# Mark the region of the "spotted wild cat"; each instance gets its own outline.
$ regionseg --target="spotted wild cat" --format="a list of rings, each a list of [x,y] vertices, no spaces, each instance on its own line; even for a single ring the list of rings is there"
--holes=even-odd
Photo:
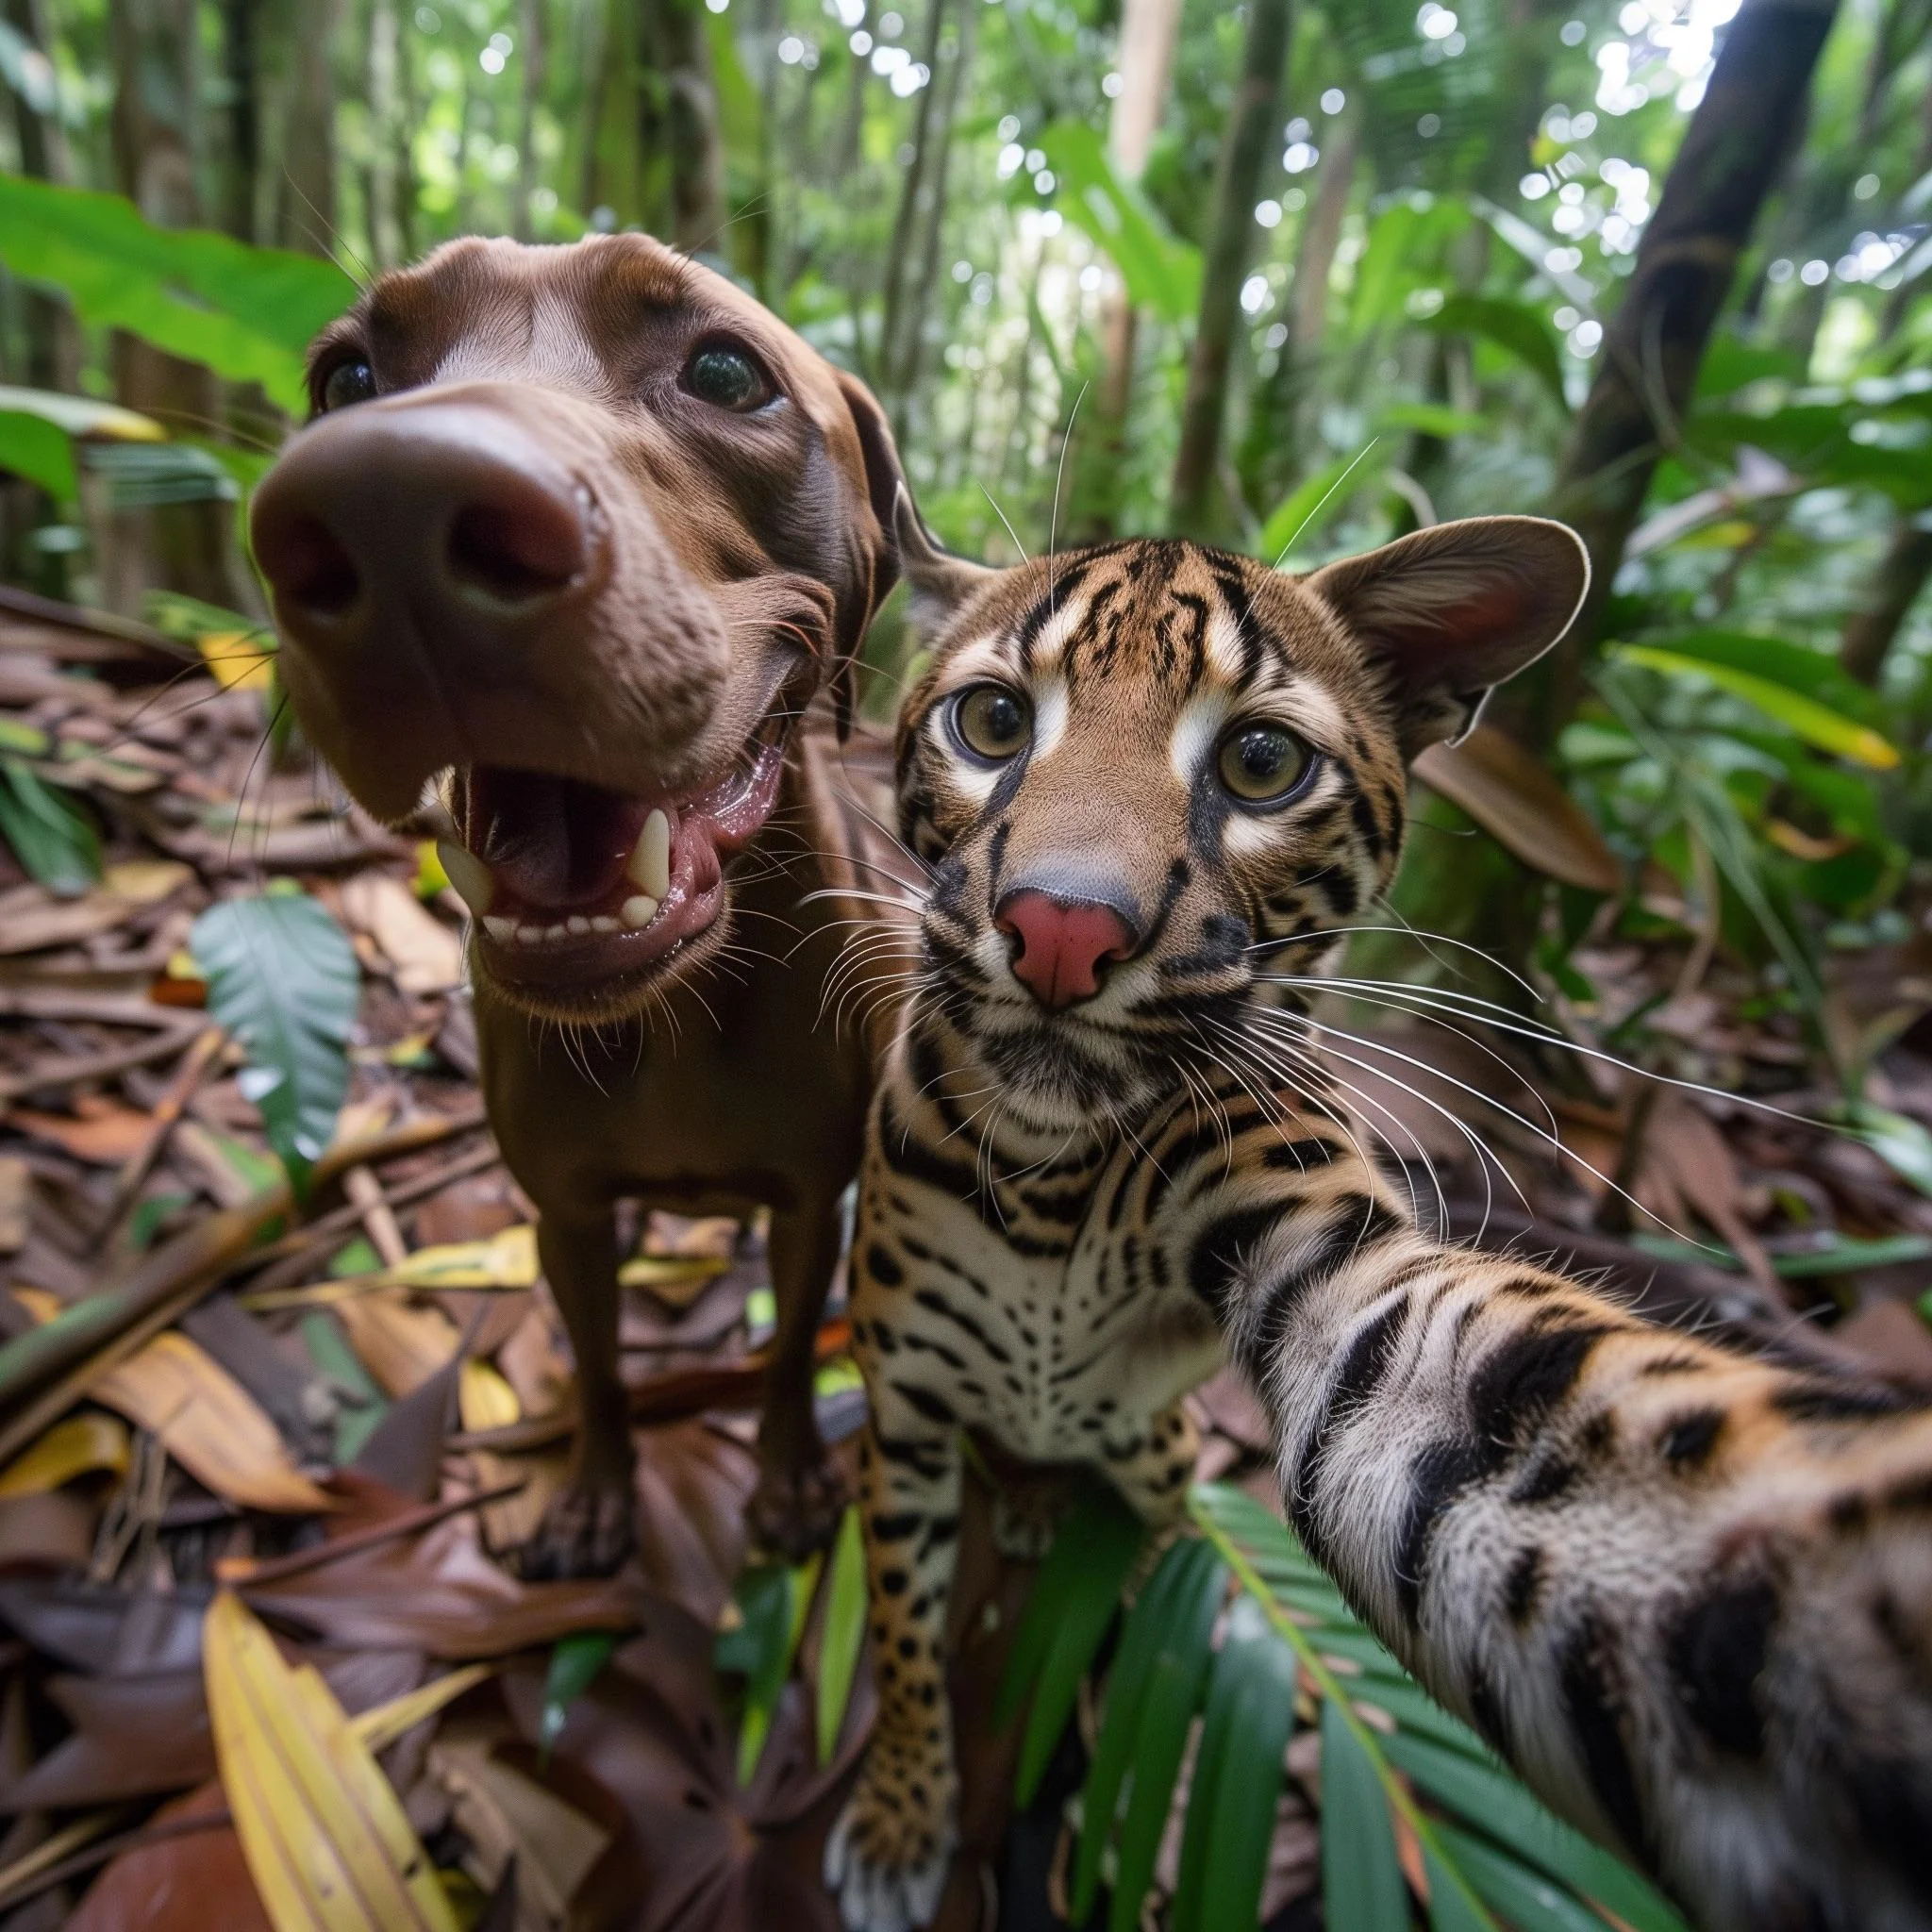
[[[927,869],[919,978],[873,1111],[855,1252],[854,1334],[873,1405],[861,1474],[881,1706],[872,1753],[826,1857],[848,1924],[888,1932],[931,1916],[953,1847],[956,1779],[941,1657],[958,1511],[960,1430],[979,1429],[1023,1457],[1093,1463],[1155,1526],[1179,1518],[1195,1444],[1179,1399],[1231,1349],[1270,1411],[1291,1521],[1383,1640],[1563,1813],[1658,1875],[1708,1927],[1874,1932],[1932,1924],[1932,1417],[1895,1395],[1760,1361],[1651,1325],[1576,1282],[1425,1238],[1405,1195],[1370,1164],[1342,1099],[1311,1055],[1291,988],[1391,875],[1402,834],[1407,760],[1469,726],[1485,691],[1547,649],[1573,618],[1588,578],[1581,544],[1557,524],[1508,517],[1441,525],[1301,579],[1180,541],[1123,541],[995,574],[937,553],[902,495],[899,538],[933,659],[902,712],[898,767],[903,839]]]

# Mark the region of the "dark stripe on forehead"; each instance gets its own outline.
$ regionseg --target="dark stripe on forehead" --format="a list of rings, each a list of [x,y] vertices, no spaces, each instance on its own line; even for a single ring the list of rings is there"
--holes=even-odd
[[[1091,556],[1083,555],[1071,560],[1049,560],[1047,587],[1015,627],[1014,638],[1022,666],[1031,672],[1035,641],[1043,626],[1075,594],[1091,568]]]
[[[1237,631],[1241,654],[1241,675],[1243,689],[1252,687],[1260,677],[1269,641],[1254,612],[1252,591],[1239,569],[1217,558],[1213,566],[1216,584],[1225,601]]]

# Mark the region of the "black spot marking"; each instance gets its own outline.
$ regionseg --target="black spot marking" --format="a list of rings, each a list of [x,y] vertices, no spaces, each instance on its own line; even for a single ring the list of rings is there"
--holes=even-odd
[[[1861,1760],[1848,1767],[1846,1785],[1864,1837],[1873,1851],[1924,1904],[1932,1900],[1932,1807],[1922,1788],[1924,1768],[1908,1758]]]
[[[1757,1758],[1764,1749],[1763,1718],[1755,1691],[1780,1607],[1776,1591],[1769,1580],[1760,1577],[1721,1587],[1694,1602],[1674,1618],[1665,1635],[1666,1660],[1680,1700],[1692,1724],[1719,1749],[1748,1758]]]
[[[1558,1660],[1559,1683],[1565,1712],[1579,1751],[1588,1781],[1601,1808],[1626,1847],[1643,1860],[1650,1845],[1633,1765],[1623,1736],[1619,1714],[1623,1700],[1607,1634],[1596,1611],[1585,1612],[1564,1643]]]
[[[1607,1324],[1585,1322],[1565,1325],[1530,1325],[1511,1335],[1487,1356],[1472,1376],[1469,1393],[1470,1412],[1496,1446],[1504,1452],[1523,1447],[1529,1437],[1572,1392],[1596,1343],[1610,1330]]]
[[[1191,1291],[1210,1307],[1218,1320],[1226,1320],[1230,1311],[1227,1305],[1241,1263],[1283,1217],[1296,1211],[1296,1203],[1270,1202],[1231,1211],[1211,1223],[1197,1239],[1190,1255],[1189,1274]]]
[[[1575,1462],[1558,1453],[1541,1457],[1524,1472],[1509,1491],[1508,1500],[1513,1504],[1528,1506],[1546,1504],[1565,1496],[1580,1481],[1581,1472]]]
[[[1407,1296],[1396,1299],[1357,1331],[1329,1389],[1326,1401],[1309,1435],[1294,1474],[1289,1496],[1290,1518],[1305,1544],[1320,1559],[1314,1516],[1315,1494],[1335,1432],[1372,1397],[1387,1374],[1408,1310]]]
[[[1507,1731],[1500,1699],[1493,1684],[1482,1669],[1474,1668],[1466,1690],[1471,1715],[1478,1733],[1501,1755],[1508,1751]]]
[[[905,1280],[905,1271],[896,1258],[880,1242],[874,1241],[869,1245],[866,1256],[866,1264],[868,1271],[874,1280],[889,1288],[900,1285]]]
[[[940,1426],[950,1428],[958,1422],[957,1414],[949,1403],[936,1392],[916,1384],[892,1383],[892,1391],[924,1419]]]
[[[1797,1422],[1856,1421],[1904,1413],[1922,1406],[1901,1392],[1879,1386],[1807,1381],[1783,1386],[1772,1397],[1772,1407]]]
[[[1676,1472],[1689,1474],[1703,1467],[1709,1459],[1726,1421],[1724,1411],[1715,1407],[1702,1407],[1673,1419],[1657,1437],[1657,1451],[1667,1465]]]
[[[1546,1560],[1544,1550],[1538,1543],[1524,1545],[1512,1560],[1505,1580],[1504,1607],[1510,1623],[1520,1629],[1525,1626],[1535,1613],[1545,1577]]]
[[[1408,1489],[1393,1553],[1394,1574],[1399,1604],[1405,1618],[1413,1624],[1418,1610],[1429,1544],[1441,1515],[1484,1471],[1487,1459],[1481,1445],[1468,1439],[1448,1439],[1430,1445],[1419,1454],[1410,1469]]]

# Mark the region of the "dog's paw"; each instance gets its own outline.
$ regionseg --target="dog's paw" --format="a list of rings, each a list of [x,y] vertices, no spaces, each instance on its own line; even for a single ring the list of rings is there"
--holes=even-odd
[[[837,1898],[846,1932],[908,1932],[928,1925],[938,1911],[958,1838],[949,1805],[929,1817],[900,1802],[891,1803],[863,1777],[827,1840],[824,1872],[825,1883]]]
[[[573,1486],[562,1491],[551,1503],[538,1527],[518,1554],[518,1571],[525,1581],[570,1580],[608,1575],[619,1570],[634,1549],[633,1501],[630,1488]]]
[[[1029,1483],[1018,1489],[1001,1489],[993,1495],[991,1529],[994,1546],[1003,1556],[1022,1562],[1038,1562],[1044,1557],[1052,1542],[1059,1516],[1058,1490],[1047,1484]]]
[[[831,1545],[848,1499],[846,1488],[834,1464],[822,1457],[814,1461],[792,1465],[764,1463],[745,1514],[755,1546],[795,1563]]]

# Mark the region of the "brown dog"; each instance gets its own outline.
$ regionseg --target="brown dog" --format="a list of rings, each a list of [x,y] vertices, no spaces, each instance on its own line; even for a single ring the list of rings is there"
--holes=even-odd
[[[864,819],[842,796],[832,728],[813,696],[829,684],[845,723],[852,655],[897,568],[887,530],[901,474],[888,427],[869,394],[727,281],[640,235],[551,248],[467,240],[381,279],[312,351],[315,412],[256,494],[253,542],[274,593],[287,688],[307,731],[365,808],[393,823],[417,812],[433,784],[447,802],[446,869],[476,916],[470,947],[487,1107],[508,1166],[540,1209],[539,1249],[577,1357],[582,1409],[574,1480],[524,1557],[529,1574],[588,1574],[615,1567],[631,1543],[631,1457],[618,1368],[615,1204],[625,1196],[689,1214],[772,1210],[770,1258],[779,1314],[752,1524],[768,1543],[796,1552],[827,1535],[840,1499],[810,1409],[812,1341],[841,1245],[840,1200],[857,1167],[872,1069],[864,1036],[819,1022],[823,976],[851,903],[811,898],[813,888],[847,886]]]

